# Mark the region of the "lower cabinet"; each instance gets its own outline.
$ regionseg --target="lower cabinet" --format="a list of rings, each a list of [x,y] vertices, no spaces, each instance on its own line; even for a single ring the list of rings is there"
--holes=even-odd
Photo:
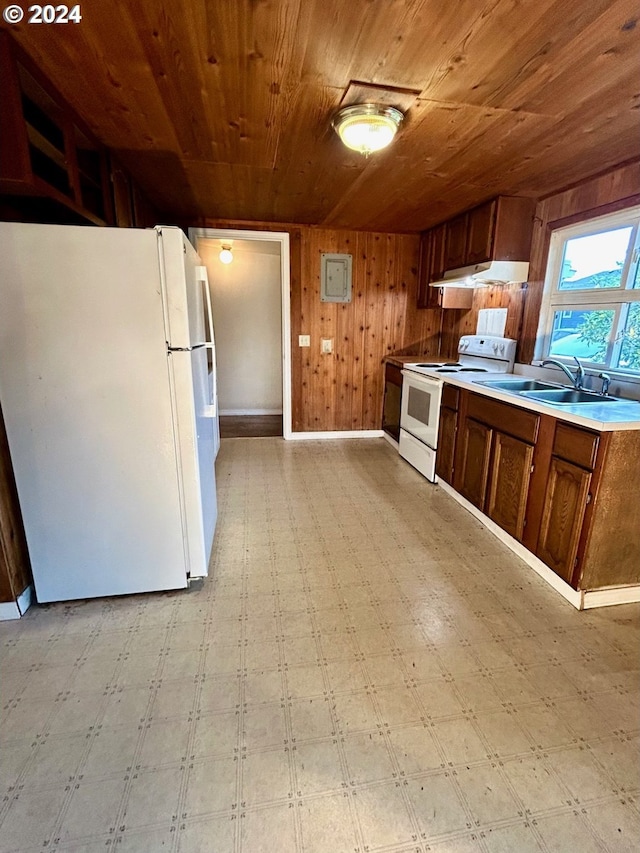
[[[455,453],[454,488],[516,539],[522,540],[525,524],[534,449],[540,419],[539,415],[465,391],[461,406],[458,446]]]
[[[460,471],[457,481],[458,491],[476,507],[484,511],[485,499],[492,439],[493,432],[491,428],[471,418],[466,418],[463,423],[461,434],[462,449]]]
[[[459,390],[452,386],[445,383],[443,389],[439,425],[436,461],[436,476],[451,485],[453,481],[455,447],[458,424]]]
[[[637,484],[640,480],[640,430],[625,430],[600,433],[542,413],[538,413],[459,388],[457,405],[442,406],[437,468],[440,477],[578,591],[640,584],[640,502],[637,498]]]
[[[576,564],[579,540],[583,525],[589,492],[591,473],[569,462],[553,456],[551,463],[543,513],[536,555],[566,581],[571,584]]]
[[[521,540],[523,534],[533,455],[533,446],[470,418],[466,418],[462,434],[463,450],[461,456],[462,469],[459,484],[459,492],[517,540]]]
[[[393,438],[399,442],[400,432],[401,402],[402,392],[402,373],[401,368],[389,363],[385,363],[385,378],[382,421],[382,429]]]
[[[531,475],[534,448],[530,444],[497,431],[493,441],[493,461],[484,510],[489,517],[514,538],[521,542],[523,536]]]

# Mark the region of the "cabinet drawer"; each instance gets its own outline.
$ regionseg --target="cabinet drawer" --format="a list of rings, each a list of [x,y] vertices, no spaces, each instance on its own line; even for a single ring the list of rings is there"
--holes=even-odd
[[[452,385],[444,384],[441,403],[441,406],[457,411],[459,407],[459,396],[460,394],[459,389]]]
[[[497,428],[502,432],[532,444],[536,443],[540,418],[538,414],[485,397],[472,393],[469,394],[468,411],[469,416],[490,426]]]
[[[556,428],[553,449],[553,455],[592,471],[595,466],[595,460],[600,438],[598,434],[572,426],[558,421]]]

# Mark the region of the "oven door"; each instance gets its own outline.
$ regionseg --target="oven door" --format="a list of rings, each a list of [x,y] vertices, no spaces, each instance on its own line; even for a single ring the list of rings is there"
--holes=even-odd
[[[442,380],[416,374],[403,369],[403,379],[401,417],[401,428],[425,444],[435,450],[437,446],[438,426],[443,383]]]

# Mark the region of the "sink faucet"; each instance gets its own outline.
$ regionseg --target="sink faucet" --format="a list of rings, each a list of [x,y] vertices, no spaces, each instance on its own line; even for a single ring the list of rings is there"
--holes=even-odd
[[[600,392],[602,396],[607,396],[609,392],[609,388],[611,380],[611,377],[607,373],[601,372],[598,378],[602,379],[602,387]]]
[[[582,389],[584,380],[584,370],[582,365],[578,358],[574,356],[574,359],[577,365],[575,378],[567,366],[558,360],[552,359],[547,359],[542,362],[542,367],[551,364],[561,369],[566,375],[577,390]]]

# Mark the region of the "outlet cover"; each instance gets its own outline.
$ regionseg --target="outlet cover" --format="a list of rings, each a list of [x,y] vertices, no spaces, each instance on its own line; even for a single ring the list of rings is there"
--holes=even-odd
[[[333,339],[321,339],[321,353],[328,354],[332,353],[333,349]]]
[[[310,336],[308,335],[299,335],[299,347],[310,347]]]

